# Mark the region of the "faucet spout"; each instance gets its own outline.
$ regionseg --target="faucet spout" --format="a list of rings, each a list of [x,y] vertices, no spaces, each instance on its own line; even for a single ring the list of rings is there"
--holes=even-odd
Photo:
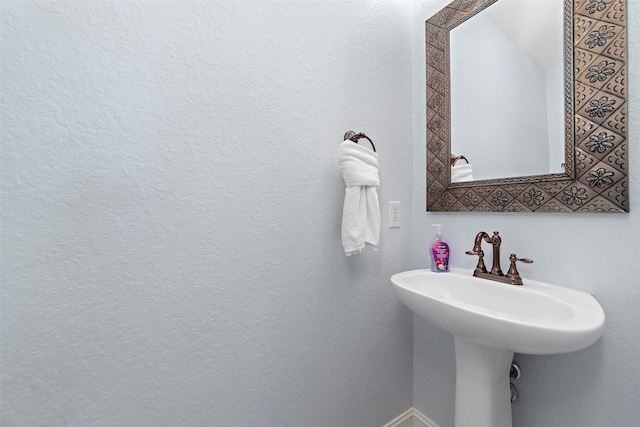
[[[476,235],[474,242],[473,252],[479,252],[481,251],[481,247],[482,241],[484,238],[489,244],[490,242],[490,237],[486,232],[482,231]]]
[[[484,254],[481,248],[482,242],[483,240],[492,245],[493,259],[492,267],[490,274],[501,276],[503,275],[500,265],[500,247],[502,239],[499,235],[499,232],[495,231],[491,237],[487,232],[481,231],[476,236],[474,242],[473,250],[466,253],[470,255],[479,255],[481,258],[476,270],[480,272],[486,273],[487,271],[482,258]]]

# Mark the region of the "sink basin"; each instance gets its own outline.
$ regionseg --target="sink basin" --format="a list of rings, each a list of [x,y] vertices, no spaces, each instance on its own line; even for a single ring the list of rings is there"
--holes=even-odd
[[[416,270],[399,273],[390,278],[400,299],[417,314],[454,335],[455,346],[456,374],[455,427],[512,427],[510,400],[509,373],[514,353],[541,355],[571,352],[586,348],[598,340],[604,329],[605,315],[600,305],[590,294],[576,290],[529,280],[519,287],[474,277],[472,270],[453,269],[448,273],[436,273],[429,270]]]
[[[548,354],[565,353],[583,349],[594,343],[601,335],[604,328],[605,316],[600,304],[589,294],[581,291],[525,279],[525,285],[515,286],[474,277],[471,270],[453,269],[450,273],[436,273],[429,270],[414,270],[393,275],[391,280],[400,299],[417,314],[456,336],[464,337],[478,344],[525,354]]]

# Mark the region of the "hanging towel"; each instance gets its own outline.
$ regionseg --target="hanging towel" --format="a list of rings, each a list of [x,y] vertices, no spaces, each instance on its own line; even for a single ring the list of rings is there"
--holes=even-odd
[[[362,252],[366,245],[371,245],[375,251],[379,243],[380,225],[380,215],[377,188],[380,184],[378,154],[367,147],[358,144],[346,139],[340,146],[338,164],[346,186],[342,222],[342,242],[346,256]]]
[[[472,166],[469,164],[464,164],[451,167],[451,181],[452,183],[456,182],[460,182],[473,181],[473,175]]]

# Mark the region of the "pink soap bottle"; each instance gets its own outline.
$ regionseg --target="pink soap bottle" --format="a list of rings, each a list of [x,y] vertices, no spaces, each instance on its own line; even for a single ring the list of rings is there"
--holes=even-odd
[[[432,224],[437,230],[436,234],[430,248],[431,260],[431,270],[434,272],[449,272],[449,257],[450,253],[449,246],[446,242],[444,237],[441,232],[441,224]]]

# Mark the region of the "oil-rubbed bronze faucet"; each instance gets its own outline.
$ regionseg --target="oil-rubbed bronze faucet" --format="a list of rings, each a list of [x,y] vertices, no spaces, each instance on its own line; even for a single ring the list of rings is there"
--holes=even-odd
[[[502,240],[497,231],[493,233],[493,236],[489,236],[487,233],[482,231],[476,235],[472,251],[466,251],[466,255],[477,255],[479,259],[473,275],[478,277],[514,285],[522,285],[523,283],[515,264],[518,260],[525,263],[533,263],[532,259],[522,258],[517,258],[516,254],[511,254],[510,259],[511,263],[507,275],[504,275],[500,266],[500,247]],[[489,273],[484,263],[484,253],[481,248],[482,240],[492,244],[493,250],[493,259],[492,268]]]

